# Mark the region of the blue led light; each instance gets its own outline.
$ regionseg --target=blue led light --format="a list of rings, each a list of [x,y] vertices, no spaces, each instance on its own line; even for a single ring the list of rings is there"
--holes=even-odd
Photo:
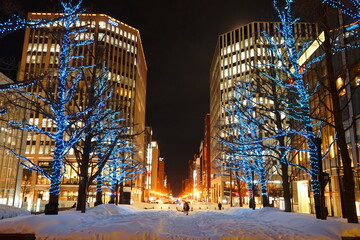
[[[225,167],[242,173],[242,180],[248,183],[249,187],[252,183],[250,172],[254,172],[257,176],[263,195],[267,195],[266,183],[273,173],[269,169],[274,149],[282,149],[284,153],[278,160],[282,163],[295,166],[309,174],[314,195],[320,194],[318,177],[319,173],[317,146],[315,142],[316,137],[313,131],[321,121],[315,121],[311,115],[310,106],[310,101],[318,86],[312,87],[305,81],[304,76],[314,63],[320,62],[324,58],[324,54],[314,58],[299,66],[299,59],[311,44],[313,40],[299,44],[295,32],[294,27],[299,19],[292,17],[291,0],[287,0],[284,8],[279,8],[275,0],[274,7],[280,19],[280,24],[276,26],[276,34],[263,32],[268,50],[268,56],[272,56],[274,61],[255,65],[260,71],[260,75],[273,82],[277,89],[281,89],[289,95],[279,96],[279,100],[276,104],[281,104],[281,110],[280,115],[301,125],[301,129],[292,129],[288,126],[281,130],[273,130],[273,135],[265,138],[261,133],[264,128],[265,119],[272,120],[269,113],[261,112],[262,106],[257,94],[261,93],[258,85],[243,80],[236,84],[233,101],[229,101],[226,111],[228,119],[221,131],[225,137],[217,139],[224,148],[225,159],[220,159],[225,162]],[[286,160],[291,152],[304,152],[309,154],[310,167],[300,165]],[[300,147],[294,145],[280,146],[277,142],[277,138],[296,135],[305,140],[304,145]],[[273,68],[274,72],[266,71]],[[264,143],[271,142],[271,146]],[[291,94],[291,99],[287,98]]]
[[[6,87],[2,86],[1,90],[11,91],[27,100],[31,106],[35,106],[37,109],[29,109],[29,111],[40,111],[44,118],[49,119],[56,128],[56,132],[50,132],[33,123],[8,121],[11,126],[32,132],[44,134],[54,141],[54,148],[53,157],[51,163],[51,172],[49,172],[26,157],[19,154],[15,151],[9,148],[11,152],[21,159],[21,164],[25,167],[29,169],[40,173],[50,180],[50,194],[59,195],[61,179],[65,172],[64,159],[72,147],[84,137],[84,133],[83,129],[87,127],[96,116],[92,116],[82,129],[76,131],[69,135],[68,130],[78,124],[77,117],[87,114],[92,109],[85,109],[74,114],[69,114],[67,107],[72,100],[80,82],[83,78],[81,70],[92,67],[93,66],[83,66],[75,67],[71,65],[71,60],[80,57],[75,55],[75,49],[81,46],[92,43],[88,40],[80,41],[76,40],[78,34],[87,30],[76,26],[79,21],[79,16],[84,10],[81,6],[82,0],[74,5],[70,2],[60,2],[63,9],[62,17],[56,20],[24,20],[15,16],[8,21],[0,25],[0,33],[16,30],[22,28],[39,28],[56,21],[61,22],[62,34],[62,38],[60,42],[59,64],[58,73],[55,85],[56,89],[51,91],[56,92],[56,94],[46,94],[42,95],[32,92],[26,91],[26,87],[36,84],[45,92],[50,90],[41,84],[41,79],[36,79],[32,81],[21,83],[11,84]],[[41,102],[41,104],[36,103]]]
[[[347,5],[346,5],[340,1],[336,0],[322,0],[322,2],[327,4],[334,8],[339,9],[343,14],[347,15],[353,19],[353,20],[358,21],[360,20],[360,15],[359,8],[360,10],[360,5],[358,0],[349,0]]]

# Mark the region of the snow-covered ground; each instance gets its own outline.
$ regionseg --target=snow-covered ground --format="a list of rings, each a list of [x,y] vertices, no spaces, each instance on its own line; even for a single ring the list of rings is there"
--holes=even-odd
[[[30,215],[30,212],[24,209],[22,209],[6,205],[0,204],[0,219],[10,218],[18,216],[29,215]]]
[[[107,204],[88,209],[87,213],[82,214],[72,210],[62,212],[58,215],[39,215],[21,216],[0,221],[0,233],[35,233],[37,240],[93,239],[101,240],[120,239],[124,240],[131,239],[208,239],[288,239],[298,240],[303,239],[341,239],[341,236],[360,236],[360,225],[344,223],[341,219],[317,220],[314,215],[291,213],[286,213],[274,208],[266,208],[255,210],[244,208],[228,208],[222,211],[216,210],[195,210],[187,216],[181,212],[175,210],[141,209],[124,205],[118,206]]]

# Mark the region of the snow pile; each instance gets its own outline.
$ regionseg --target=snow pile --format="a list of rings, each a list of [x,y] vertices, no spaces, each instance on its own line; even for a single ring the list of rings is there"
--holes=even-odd
[[[63,212],[58,215],[36,215],[17,217],[0,221],[0,232],[7,233],[35,233],[37,240],[54,239],[58,240],[73,239],[85,240],[98,239],[106,240],[119,239],[182,239],[245,239],[257,240],[280,239],[296,240],[305,239],[341,239],[341,236],[360,236],[360,226],[356,224],[350,224],[334,220],[317,220],[314,215],[290,213],[286,213],[274,208],[267,208],[255,210],[244,208],[229,208],[224,211],[214,210],[206,210],[190,212],[188,216],[180,212],[172,210],[158,210],[154,209],[140,210],[128,205],[117,206],[108,204],[91,208],[84,214],[72,210]]]
[[[0,204],[0,219],[10,218],[18,216],[28,215],[32,214],[30,212],[24,209],[22,209],[11,206]]]
[[[118,206],[113,204],[104,204],[88,209],[88,214],[94,216],[106,216],[122,214],[123,215],[135,214],[135,213],[139,211],[133,207],[129,205],[122,205]]]

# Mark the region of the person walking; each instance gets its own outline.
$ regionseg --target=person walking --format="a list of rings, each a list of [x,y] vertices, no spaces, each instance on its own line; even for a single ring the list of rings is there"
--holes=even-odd
[[[218,204],[219,211],[220,210],[222,209],[222,205],[220,201]]]
[[[188,202],[184,202],[183,207],[183,212],[186,213],[187,216],[190,209]]]

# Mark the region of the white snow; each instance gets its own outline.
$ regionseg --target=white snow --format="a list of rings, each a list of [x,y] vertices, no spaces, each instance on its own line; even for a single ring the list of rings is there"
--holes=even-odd
[[[290,239],[294,240],[309,239],[341,239],[341,236],[360,236],[360,224],[348,224],[342,219],[317,220],[314,215],[307,214],[287,213],[275,208],[266,208],[254,210],[246,208],[228,208],[224,210],[196,210],[196,208],[187,216],[181,212],[171,209],[140,209],[133,206],[104,204],[90,209],[85,213],[77,213],[74,209],[62,212],[58,215],[37,215],[23,216],[0,220],[0,233],[36,233],[36,240],[65,240],[74,239],[78,240],[85,239],[103,240],[122,239],[177,239],[181,240],[198,239],[249,239],[254,240],[267,239]]]
[[[2,204],[0,204],[0,219],[15,217],[17,216],[30,215],[30,212],[24,209],[18,208],[15,207]]]

